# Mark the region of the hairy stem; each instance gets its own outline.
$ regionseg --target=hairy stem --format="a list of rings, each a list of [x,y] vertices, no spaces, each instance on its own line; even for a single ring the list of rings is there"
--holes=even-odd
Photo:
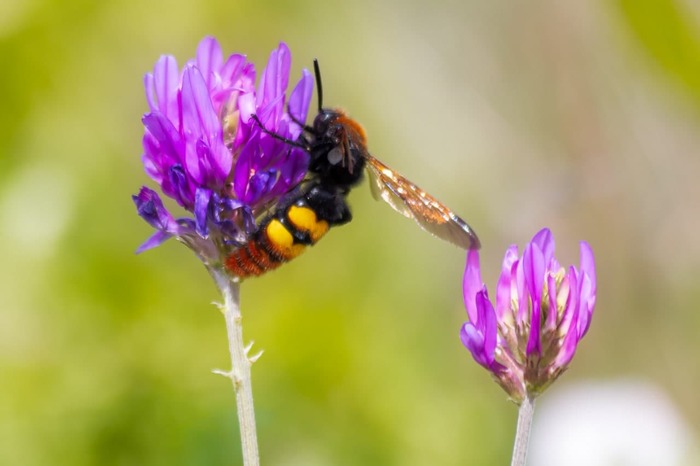
[[[535,400],[529,396],[526,396],[519,408],[518,418],[514,445],[511,466],[525,466],[527,458],[527,453],[531,429],[535,406]]]
[[[251,366],[254,359],[249,358],[248,351],[244,343],[242,331],[242,318],[240,310],[239,283],[232,281],[230,277],[222,271],[210,270],[224,298],[222,310],[225,318],[232,368],[229,372],[217,371],[216,372],[229,378],[232,382],[235,391],[244,466],[259,466],[259,458],[252,388],[251,377]]]

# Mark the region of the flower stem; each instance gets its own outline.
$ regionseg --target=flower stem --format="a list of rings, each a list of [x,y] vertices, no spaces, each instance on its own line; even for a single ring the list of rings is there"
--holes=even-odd
[[[259,458],[252,388],[251,377],[251,366],[253,361],[248,356],[248,349],[244,344],[242,330],[242,316],[240,310],[240,285],[223,272],[216,270],[210,270],[223,296],[224,300],[222,311],[225,318],[232,368],[230,372],[215,371],[231,379],[235,391],[244,466],[259,466]]]
[[[514,445],[512,457],[511,466],[525,466],[527,457],[527,453],[531,429],[535,406],[535,400],[527,395],[522,402],[519,408],[518,418]]]

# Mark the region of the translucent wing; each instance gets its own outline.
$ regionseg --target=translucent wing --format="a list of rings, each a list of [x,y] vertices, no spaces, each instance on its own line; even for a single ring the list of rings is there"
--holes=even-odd
[[[479,239],[471,227],[467,223],[432,196],[370,155],[365,153],[366,163],[370,176],[370,184],[372,192],[375,198],[383,200],[398,212],[407,217],[412,218],[426,231],[463,249],[478,249],[480,245]]]

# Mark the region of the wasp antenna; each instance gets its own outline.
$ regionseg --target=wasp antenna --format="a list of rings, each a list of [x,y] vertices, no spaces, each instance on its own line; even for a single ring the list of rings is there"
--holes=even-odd
[[[317,59],[314,59],[314,68],[315,76],[317,87],[318,103],[318,107],[319,113],[323,113],[323,109],[322,105],[323,101],[323,92],[321,76],[319,64]]]
[[[307,150],[306,145],[300,143],[284,137],[277,134],[271,131],[264,127],[258,116],[252,113],[251,117],[258,125],[260,127],[261,131],[270,136],[289,145]]]
[[[287,112],[290,117],[290,119],[304,130],[308,132],[312,132],[314,131],[313,127],[307,125],[302,121],[295,117],[290,110],[289,105],[288,103],[287,106]]]

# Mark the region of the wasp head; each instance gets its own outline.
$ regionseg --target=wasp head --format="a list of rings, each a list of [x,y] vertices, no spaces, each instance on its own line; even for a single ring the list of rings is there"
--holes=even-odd
[[[317,173],[323,181],[343,186],[350,186],[356,184],[361,178],[365,160],[366,146],[364,132],[358,124],[346,116],[342,111],[333,109],[322,109],[314,120],[313,125],[307,135],[307,142],[311,158],[309,169],[312,173]]]

